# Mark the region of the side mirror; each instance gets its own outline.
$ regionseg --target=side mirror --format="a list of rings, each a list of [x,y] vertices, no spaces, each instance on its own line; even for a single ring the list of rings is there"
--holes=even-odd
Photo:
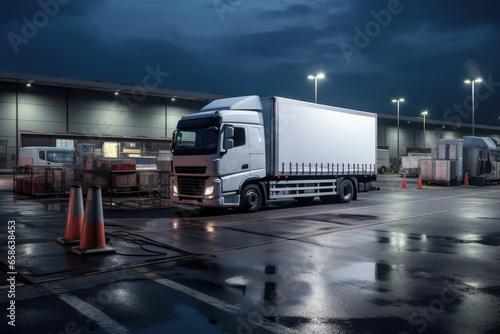
[[[234,137],[234,127],[228,125],[228,126],[225,127],[225,138],[228,139]]]
[[[213,132],[217,134],[219,133],[219,128],[215,126],[212,126],[208,128],[208,131]]]
[[[224,143],[224,149],[227,150],[232,149],[234,146],[234,141],[233,139],[229,139],[225,138]]]
[[[234,146],[234,140],[232,139],[234,136],[234,127],[227,125],[224,130],[224,142],[223,149],[226,150],[232,149]]]
[[[177,130],[175,130],[172,134],[171,148],[171,152],[173,152],[173,150],[176,144],[177,140]]]

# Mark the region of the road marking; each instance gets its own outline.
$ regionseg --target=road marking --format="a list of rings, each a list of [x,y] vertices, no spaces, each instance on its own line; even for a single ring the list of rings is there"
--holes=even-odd
[[[165,278],[161,278],[153,281],[183,293],[221,310],[228,313],[234,314],[238,312],[239,308],[233,305],[227,303],[216,298],[201,292],[180,284]]]
[[[129,330],[113,319],[92,305],[73,295],[62,289],[54,289],[53,292],[56,293],[59,298],[90,319],[94,321],[101,327],[109,333],[114,334],[132,334]]]
[[[173,281],[165,278],[161,278],[153,281],[187,295],[214,307],[227,313],[234,315],[243,313],[255,317],[254,312],[248,312],[244,310],[239,306],[233,305],[211,296]],[[262,319],[259,323],[249,324],[251,327],[252,325],[263,328],[267,331],[274,333],[296,333],[298,332],[282,325]]]

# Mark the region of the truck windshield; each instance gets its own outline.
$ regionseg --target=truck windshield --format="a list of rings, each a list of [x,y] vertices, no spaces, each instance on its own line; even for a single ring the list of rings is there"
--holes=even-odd
[[[177,128],[175,142],[173,149],[173,155],[205,155],[217,153],[219,138],[219,132],[221,121],[221,117],[208,117],[210,118],[188,119],[179,121]]]

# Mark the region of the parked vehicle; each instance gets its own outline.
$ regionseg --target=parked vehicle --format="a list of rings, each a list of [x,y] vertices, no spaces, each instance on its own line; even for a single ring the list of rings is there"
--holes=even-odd
[[[464,182],[465,174],[467,174],[472,184],[480,186],[491,182],[500,181],[500,144],[494,138],[466,136],[462,139],[455,139],[451,140],[443,139],[438,139],[437,157],[422,164],[422,179],[424,183],[444,183],[448,185],[462,183]]]
[[[75,161],[75,148],[59,147],[41,147],[24,147],[19,150],[19,166],[41,166],[60,167],[67,164],[73,164]]]
[[[465,136],[463,139],[464,154],[463,155],[463,169],[471,179],[472,183],[478,185],[484,185],[485,183],[496,182],[500,181],[500,144],[496,139],[485,137],[479,137]]]
[[[322,201],[330,203],[336,200],[346,203],[356,199],[358,192],[372,190],[372,181],[376,180],[376,114],[275,97],[261,99],[257,96],[244,96],[213,101],[198,113],[185,116],[178,122],[177,129],[173,134],[172,147],[173,178],[171,190],[173,202],[208,207],[239,207],[244,211],[251,212],[258,211],[261,206],[273,201],[294,199],[301,202],[308,202],[319,196]]]
[[[377,169],[380,174],[384,174],[386,171],[390,169],[389,151],[387,150],[381,149],[377,149]]]

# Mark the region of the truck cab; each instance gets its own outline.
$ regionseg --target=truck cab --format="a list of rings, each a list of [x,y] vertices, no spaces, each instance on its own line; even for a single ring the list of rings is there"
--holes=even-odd
[[[172,148],[173,159],[172,165],[173,179],[171,191],[173,202],[211,207],[238,207],[240,203],[240,195],[242,187],[252,180],[258,180],[266,176],[265,163],[265,145],[261,102],[259,97],[254,96],[239,98],[233,98],[215,101],[205,107],[198,113],[183,117],[178,123],[177,130],[173,133]],[[248,200],[252,201],[251,195]]]

